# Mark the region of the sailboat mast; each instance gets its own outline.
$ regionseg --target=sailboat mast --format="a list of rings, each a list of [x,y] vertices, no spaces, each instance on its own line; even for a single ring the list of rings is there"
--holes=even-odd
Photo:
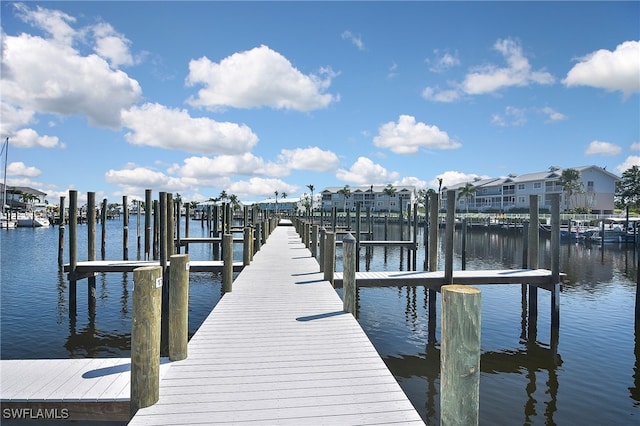
[[[7,137],[4,146],[5,156],[4,167],[3,186],[2,211],[3,215],[5,213],[6,197],[6,179],[7,171],[8,153],[9,137]]]

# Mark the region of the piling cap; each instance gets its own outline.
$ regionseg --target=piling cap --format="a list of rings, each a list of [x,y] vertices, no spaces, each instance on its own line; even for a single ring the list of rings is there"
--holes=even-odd
[[[349,233],[343,237],[343,243],[355,243],[356,241],[355,237],[350,233]]]

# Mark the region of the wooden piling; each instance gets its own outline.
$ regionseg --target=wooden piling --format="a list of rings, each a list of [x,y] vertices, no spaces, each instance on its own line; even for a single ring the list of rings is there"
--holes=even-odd
[[[132,416],[138,409],[150,406],[157,402],[159,398],[160,331],[162,289],[163,285],[162,268],[158,266],[150,266],[134,269],[134,278],[133,307],[131,338],[131,365],[130,404]]]
[[[190,203],[186,203],[185,206],[185,230],[184,234],[186,238],[188,238],[190,234],[190,218],[191,214],[190,209]],[[185,247],[185,253],[189,253],[189,246],[188,243]]]
[[[77,279],[76,275],[77,261],[77,190],[69,190],[69,273],[68,277],[69,281],[69,315],[75,317],[77,304],[76,293],[77,295],[76,289]]]
[[[319,255],[317,261],[318,259],[319,268],[319,272],[324,272],[325,245],[326,234],[326,230],[323,225],[322,227],[321,225],[319,232],[319,239],[318,243]]]
[[[170,256],[176,253],[175,250],[175,226],[176,224],[174,211],[175,213],[173,196],[170,192],[166,194],[167,199],[166,203],[167,213],[167,218],[166,222],[167,230],[166,236],[167,240],[167,256]]]
[[[251,245],[252,242],[251,227],[245,225],[243,232],[243,266],[249,266],[251,259],[251,254],[252,250]]]
[[[136,221],[137,247],[138,258],[140,258],[141,242],[141,215],[142,217],[141,208],[141,202],[140,200],[136,200],[136,210],[137,214]]]
[[[324,255],[325,253],[324,264],[324,280],[329,281],[332,285],[334,284],[335,262],[335,243],[336,239],[335,232],[326,232],[325,244]]]
[[[560,315],[559,311],[560,307],[559,303],[560,297],[560,194],[551,194],[551,267],[553,283],[553,288],[551,292],[551,323],[552,331],[559,329]]]
[[[159,234],[160,234],[159,230],[160,212],[159,214],[160,209],[158,200],[153,200],[153,231],[152,229],[153,237],[153,241],[152,245],[153,249],[153,259],[155,260],[159,259]]]
[[[181,199],[177,196],[174,203],[175,208],[174,209],[175,215],[174,213],[175,219],[175,249],[174,254],[181,254],[181,206]]]
[[[166,192],[160,192],[159,197],[159,206],[158,210],[159,222],[159,236],[158,240],[159,248],[159,261],[161,269],[161,275],[163,282],[161,296],[161,341],[162,353],[165,355],[168,349],[169,329],[169,318],[170,314],[169,309],[169,275],[167,272],[168,257],[167,246],[167,196]]]
[[[108,203],[105,197],[102,202],[101,215],[101,259],[105,261],[106,255],[106,243],[107,231],[106,226],[108,207]]]
[[[445,245],[445,263],[444,278],[446,284],[453,284],[453,259],[455,218],[455,207],[456,203],[455,194],[455,190],[447,190],[447,201]]]
[[[356,240],[350,232],[343,239],[343,307],[344,311],[352,314],[357,317],[356,295],[357,291],[355,278],[357,261],[356,258]]]
[[[87,192],[87,230],[88,234],[87,239],[88,246],[87,247],[87,260],[92,261],[96,260],[96,217],[95,192]],[[96,301],[96,280],[95,273],[87,278],[87,297],[89,316],[92,317],[95,315]]]
[[[428,256],[428,271],[437,271],[438,253],[438,237],[439,225],[438,221],[439,193],[432,193],[429,197],[429,233]],[[437,293],[435,289],[429,287],[428,292],[428,342],[432,344],[436,341],[436,325]]]
[[[170,305],[169,310],[170,314],[169,321],[169,357],[171,361],[179,361],[187,358],[188,352],[188,305],[189,283],[189,254],[177,254],[170,256],[170,266],[169,270],[170,276],[169,301]]]
[[[61,195],[59,203],[59,224],[58,247],[58,265],[61,269],[64,265],[64,245],[65,223],[65,197]]]
[[[233,235],[225,233],[222,238],[223,244],[222,250],[223,258],[223,265],[222,280],[224,294],[232,291],[233,273]]]
[[[319,229],[319,225],[315,224],[314,223],[311,227],[311,254],[313,258],[317,259],[318,255],[318,243]]]
[[[417,241],[418,233],[418,205],[415,203],[413,211],[413,224],[412,239],[413,243],[412,254],[412,258],[413,270],[416,271],[417,269],[417,259],[418,245]]]
[[[441,287],[442,296],[441,355],[441,392],[441,425],[479,425],[479,397],[481,330],[481,295],[479,290],[473,287],[462,285],[446,285]]]
[[[466,250],[467,228],[467,218],[465,217],[462,221],[462,236],[461,257],[461,270],[466,270]]]
[[[123,213],[123,244],[122,248],[123,252],[123,260],[129,260],[129,250],[128,246],[129,232],[129,215],[128,202],[128,198],[125,194],[123,197],[122,195]]]
[[[153,241],[152,236],[152,206],[153,202],[152,197],[152,191],[149,189],[145,189],[145,222],[144,229],[145,227],[144,246],[144,260],[150,260],[152,255],[151,250],[152,245]]]
[[[356,204],[355,228],[355,265],[356,271],[360,271],[359,262],[360,252],[361,230],[361,210],[362,202],[358,201]]]
[[[254,241],[254,254],[258,252],[260,250],[262,243],[263,222],[259,221],[258,220],[255,224]]]
[[[167,236],[168,232],[167,219],[167,192],[160,192],[159,197],[159,243],[160,265],[162,267],[163,275],[166,271],[168,257],[167,252]],[[167,295],[168,298],[168,292]]]
[[[428,271],[437,271],[438,241],[438,213],[439,197],[437,193],[434,193],[429,195],[429,241],[428,264]]]
[[[539,269],[539,263],[539,195],[530,195],[530,208],[529,239],[528,249],[529,255],[529,269]],[[529,310],[530,326],[534,326],[537,318],[537,287],[529,284]]]

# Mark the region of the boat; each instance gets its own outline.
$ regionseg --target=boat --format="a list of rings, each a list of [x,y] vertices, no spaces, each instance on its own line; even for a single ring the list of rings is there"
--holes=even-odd
[[[7,216],[7,215],[3,213],[1,214],[0,215],[0,229],[13,229],[17,227],[17,221]]]
[[[42,203],[37,203],[32,205],[30,211],[18,213],[16,221],[17,223],[17,227],[28,227],[32,228],[41,227],[48,227],[52,224],[47,215],[46,204]]]
[[[605,243],[636,243],[636,234],[638,230],[638,218],[609,218],[599,223],[597,227],[592,228],[589,237],[590,242]]]
[[[17,227],[29,227],[33,228],[40,227],[49,227],[51,223],[49,219],[46,216],[26,213],[19,213],[17,220]]]
[[[597,230],[592,232],[589,238],[590,242],[601,243],[635,243],[636,236],[632,233],[624,230],[625,229],[604,229],[604,235],[602,230]]]

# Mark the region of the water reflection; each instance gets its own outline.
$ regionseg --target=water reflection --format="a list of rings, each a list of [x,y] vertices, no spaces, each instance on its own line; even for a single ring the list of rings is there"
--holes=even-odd
[[[635,341],[634,350],[635,362],[633,370],[634,371],[633,378],[633,386],[629,388],[630,396],[634,402],[634,406],[640,407],[640,318],[636,317],[635,326],[635,336],[634,343]]]
[[[626,412],[615,399],[617,384],[610,373],[626,376],[629,384],[625,387],[634,407],[640,408],[640,321],[636,319],[633,352],[625,351],[624,334],[614,324],[615,338],[612,342],[611,329],[595,330],[592,325],[626,320],[630,311],[616,302],[631,290],[635,294],[638,269],[638,253],[632,246],[565,243],[561,245],[560,268],[567,275],[560,301],[571,320],[571,328],[562,329],[570,336],[560,345],[560,328],[550,328],[549,297],[543,290],[540,302],[541,313],[530,311],[528,286],[520,286],[519,340],[499,343],[503,348],[482,348],[481,371],[485,378],[481,383],[481,417],[489,423],[530,424],[566,424],[567,418],[581,418],[600,423],[620,422],[620,413]],[[439,326],[435,316],[437,305],[432,306],[428,289],[412,287],[398,287],[391,289],[369,289],[365,292],[359,292],[360,322],[394,375],[428,424],[439,422],[440,343],[437,339]],[[521,268],[523,256],[523,244],[520,235],[468,232],[466,245],[467,269],[488,269]],[[410,266],[402,248],[376,247],[363,252],[362,260],[367,271],[386,270],[407,270]],[[591,371],[614,352],[618,363],[632,367],[632,374],[626,375],[614,366],[603,383],[599,378],[588,386],[603,387],[602,391],[584,389],[584,376],[579,370]],[[483,337],[494,343],[511,327],[494,318],[491,325],[483,326]],[[487,307],[491,316],[500,316],[503,309],[509,312],[518,300],[511,289],[509,298]],[[540,238],[540,267],[550,269],[551,262],[550,241]],[[607,412],[584,403],[579,395],[596,391],[603,400],[597,402],[612,408]],[[460,238],[457,234],[454,240],[454,269],[461,269]],[[495,379],[487,380],[487,374],[517,384],[515,389],[501,390]],[[606,354],[584,358],[583,346],[606,350]],[[366,310],[395,309],[403,311],[402,317],[394,319],[392,313],[371,313]],[[425,255],[422,245],[415,265],[420,265]],[[444,258],[443,247],[439,247],[439,260]],[[396,335],[395,344],[390,343],[392,333]],[[568,353],[572,363],[565,368]],[[398,325],[397,320],[404,321],[404,327]],[[631,364],[625,364],[623,359],[631,359]],[[560,398],[561,384],[564,397]]]

